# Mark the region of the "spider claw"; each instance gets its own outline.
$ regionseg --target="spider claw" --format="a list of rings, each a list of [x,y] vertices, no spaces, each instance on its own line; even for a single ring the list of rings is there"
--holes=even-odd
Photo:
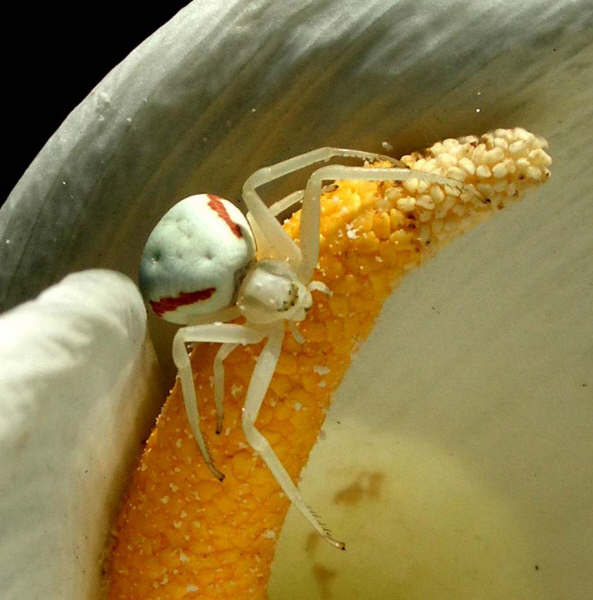
[[[208,467],[211,472],[220,482],[224,481],[225,477],[224,473],[223,473],[216,468],[213,463],[208,463]]]
[[[322,528],[323,532],[322,536],[324,540],[334,547],[345,552],[346,548],[346,543],[334,539],[333,535],[330,530],[326,525],[320,518],[318,514],[311,507],[307,506],[308,509]]]

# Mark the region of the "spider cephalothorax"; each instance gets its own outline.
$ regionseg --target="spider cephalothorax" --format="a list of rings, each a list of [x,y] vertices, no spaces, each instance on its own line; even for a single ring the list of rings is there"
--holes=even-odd
[[[266,259],[258,262],[248,271],[239,289],[237,305],[242,315],[250,322],[264,324],[281,320],[302,321],[313,302],[310,291],[303,283],[299,281],[294,271],[287,262],[274,259]]]

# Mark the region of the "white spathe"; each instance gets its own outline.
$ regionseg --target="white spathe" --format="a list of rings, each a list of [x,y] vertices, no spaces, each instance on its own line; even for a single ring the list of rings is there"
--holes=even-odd
[[[125,275],[105,270],[92,270],[71,275],[36,298],[0,316],[0,407],[0,597],[30,599],[97,598],[104,554],[113,517],[132,462],[140,449],[139,436],[145,435],[157,408],[159,383],[155,358],[150,345],[145,343],[146,312],[137,288]]]

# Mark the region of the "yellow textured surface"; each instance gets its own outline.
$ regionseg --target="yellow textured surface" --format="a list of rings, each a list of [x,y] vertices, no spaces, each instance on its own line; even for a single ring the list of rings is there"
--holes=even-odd
[[[306,341],[300,346],[287,332],[280,360],[257,422],[292,477],[297,480],[320,430],[333,391],[337,388],[359,343],[368,335],[384,301],[401,277],[449,240],[518,198],[522,191],[547,179],[550,160],[544,149],[547,143],[520,128],[441,142],[422,152],[401,158],[410,168],[438,173],[464,182],[462,189],[411,180],[405,183],[344,181],[328,188],[321,199],[321,250],[315,279],[325,282],[334,294],[314,293],[314,306],[299,327]],[[238,347],[225,361],[225,421],[221,435],[216,436],[211,376],[216,345],[201,344],[191,353],[204,432],[216,465],[227,477],[222,483],[215,479],[204,464],[187,423],[178,383],[174,386],[144,450],[114,530],[114,543],[109,564],[110,600],[236,599],[251,600],[264,598],[276,541],[289,505],[265,465],[246,444],[241,428],[240,411],[259,346]],[[297,240],[300,213],[295,213],[284,225],[291,236]]]

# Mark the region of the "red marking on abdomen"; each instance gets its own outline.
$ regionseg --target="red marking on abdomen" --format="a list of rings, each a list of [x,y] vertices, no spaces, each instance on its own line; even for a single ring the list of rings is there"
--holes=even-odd
[[[216,196],[211,194],[206,194],[210,200],[208,206],[217,213],[220,218],[222,218],[229,227],[235,236],[242,239],[242,232],[240,228],[230,217],[225,207],[220,198]]]
[[[150,301],[150,305],[157,316],[161,317],[166,312],[177,310],[178,307],[192,304],[199,301],[207,300],[213,295],[217,288],[207,288],[207,289],[191,292],[183,292],[176,297],[170,297],[162,298],[157,301]]]

